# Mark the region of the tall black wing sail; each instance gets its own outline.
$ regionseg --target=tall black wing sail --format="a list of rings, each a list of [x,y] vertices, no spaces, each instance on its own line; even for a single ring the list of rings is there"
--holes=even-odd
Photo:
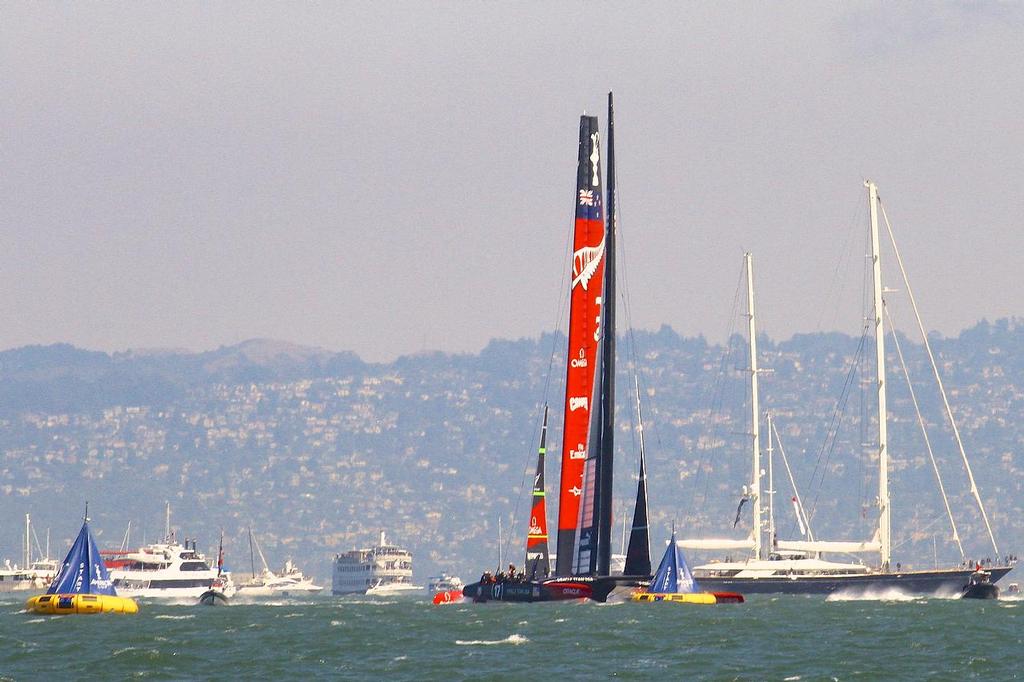
[[[610,572],[613,489],[613,464],[615,417],[616,297],[616,256],[615,252],[617,211],[615,202],[616,180],[614,145],[614,122],[612,93],[608,92],[608,170],[606,223],[606,265],[604,273],[604,299],[602,313],[602,387],[600,409],[602,435],[597,470],[597,485],[598,545],[596,575],[607,576]]]

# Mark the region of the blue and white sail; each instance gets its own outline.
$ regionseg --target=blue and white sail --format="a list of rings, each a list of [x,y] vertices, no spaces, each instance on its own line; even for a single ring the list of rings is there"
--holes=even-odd
[[[86,520],[70,550],[64,560],[58,573],[47,590],[47,594],[90,594],[117,595],[113,585]]]
[[[676,535],[673,528],[671,539],[664,555],[652,580],[648,591],[652,593],[692,593],[701,591],[686,563],[684,556],[676,541]]]

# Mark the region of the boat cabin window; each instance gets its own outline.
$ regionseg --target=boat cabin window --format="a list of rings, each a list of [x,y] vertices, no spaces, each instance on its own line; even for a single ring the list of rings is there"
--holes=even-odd
[[[181,564],[181,571],[200,571],[211,570],[204,561],[186,561]]]

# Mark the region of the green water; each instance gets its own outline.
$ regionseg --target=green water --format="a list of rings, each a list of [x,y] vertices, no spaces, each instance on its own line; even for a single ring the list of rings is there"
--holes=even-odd
[[[23,680],[60,677],[67,679],[311,679],[574,679],[578,678],[760,680],[1012,679],[1024,674],[1024,602],[1016,600],[980,601],[929,599],[826,601],[819,597],[752,596],[745,605],[700,606],[673,604],[593,603],[452,605],[436,607],[422,599],[378,600],[326,597],[213,607],[143,603],[139,615],[40,616],[20,611],[21,600],[0,602],[0,679]]]

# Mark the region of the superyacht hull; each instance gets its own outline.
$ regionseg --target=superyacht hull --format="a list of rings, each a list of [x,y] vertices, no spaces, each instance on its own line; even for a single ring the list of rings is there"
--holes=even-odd
[[[803,594],[826,595],[837,593],[850,596],[897,591],[907,594],[960,594],[974,569],[958,568],[920,571],[881,572],[847,576],[826,575],[818,576],[720,577],[697,577],[702,590],[714,591],[734,591],[746,594]],[[991,582],[996,582],[1013,569],[1009,566],[986,568],[992,575]]]

